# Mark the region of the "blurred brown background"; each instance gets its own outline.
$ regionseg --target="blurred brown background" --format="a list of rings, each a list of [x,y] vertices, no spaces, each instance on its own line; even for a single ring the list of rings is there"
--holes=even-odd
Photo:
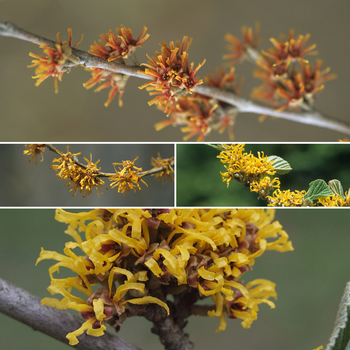
[[[193,42],[189,51],[189,60],[196,65],[206,57],[206,62],[199,72],[201,77],[222,65],[222,55],[226,53],[224,35],[229,32],[240,37],[242,25],[254,26],[255,21],[260,21],[262,41],[261,48],[266,49],[270,46],[269,37],[279,38],[280,33],[288,33],[291,28],[295,28],[295,35],[311,33],[310,44],[316,43],[320,58],[324,60],[323,68],[330,66],[333,73],[337,73],[338,78],[327,83],[316,104],[319,110],[340,120],[350,122],[349,114],[348,84],[350,77],[349,60],[350,2],[346,0],[299,0],[289,1],[273,0],[255,1],[251,0],[237,1],[134,0],[130,1],[108,0],[101,1],[89,0],[31,0],[5,0],[0,2],[0,21],[13,21],[22,28],[53,40],[59,30],[62,40],[67,40],[67,28],[71,27],[73,31],[73,45],[84,33],[84,38],[78,49],[87,50],[100,35],[123,24],[131,28],[137,38],[143,27],[147,26],[150,37],[136,54],[140,62],[147,62],[146,53],[152,55],[162,41],[180,40],[185,35],[192,37]],[[59,85],[59,93],[55,95],[53,80],[49,79],[35,88],[34,69],[26,67],[32,63],[28,52],[39,54],[43,51],[35,45],[10,38],[0,37],[0,141],[25,141],[29,140],[68,141],[181,141],[183,136],[179,128],[168,127],[159,133],[155,131],[154,124],[164,119],[165,115],[153,106],[149,107],[146,102],[151,99],[146,91],[137,89],[146,81],[130,77],[124,96],[124,107],[119,108],[116,98],[107,109],[103,104],[107,99],[107,90],[96,93],[81,86],[91,75],[82,68],[73,69],[69,75],[65,74]],[[234,130],[237,141],[334,141],[346,135],[316,127],[270,118],[260,124],[257,115],[240,114]],[[252,77],[252,65],[245,63],[236,67],[238,75],[246,78],[242,88],[243,96],[248,97],[252,88],[261,82]],[[226,131],[223,135],[213,132],[206,141],[228,141]]]

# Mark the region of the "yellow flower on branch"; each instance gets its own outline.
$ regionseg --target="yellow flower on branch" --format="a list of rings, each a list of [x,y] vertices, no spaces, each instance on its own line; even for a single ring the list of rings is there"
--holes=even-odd
[[[269,200],[268,205],[269,206],[288,207],[293,206],[302,206],[304,202],[304,197],[306,193],[306,191],[305,190],[301,191],[296,190],[295,192],[288,190],[280,191],[282,190],[278,189],[273,192],[272,196],[265,197]]]
[[[81,153],[72,154],[69,150],[69,146],[67,146],[67,153],[58,152],[62,157],[53,160],[53,163],[59,163],[57,164],[53,164],[52,167],[58,174],[59,179],[67,179],[66,185],[73,187],[68,191],[73,191],[73,196],[75,196],[78,191],[82,192],[84,197],[88,194],[90,194],[94,187],[99,197],[99,192],[103,186],[104,182],[99,176],[98,178],[100,168],[97,168],[97,164],[101,161],[99,160],[95,163],[92,162],[92,156],[90,153],[90,160],[84,157],[84,158],[87,163],[85,166],[78,164],[75,157]]]
[[[151,165],[154,167],[149,171],[152,172],[152,170],[163,169],[154,174],[156,180],[161,180],[163,185],[167,179],[174,183],[174,177],[173,179],[174,170],[172,164],[174,161],[174,157],[169,158],[167,159],[163,159],[160,155],[160,153],[158,153],[157,158],[152,157],[151,161]]]
[[[222,150],[217,158],[221,159],[221,162],[229,165],[225,166],[227,172],[221,172],[223,182],[226,182],[228,187],[231,180],[235,180],[249,187],[254,183],[256,184],[262,178],[268,175],[274,175],[276,172],[272,164],[273,162],[262,152],[258,152],[258,157],[254,156],[253,154],[244,152],[244,144],[237,144],[227,145],[225,144],[221,146]]]
[[[79,335],[86,331],[88,335],[101,336],[105,331],[107,322],[118,330],[127,317],[147,314],[150,320],[149,305],[155,308],[157,316],[163,318],[172,317],[170,295],[181,308],[181,298],[186,298],[186,293],[191,293],[191,305],[206,297],[210,297],[215,303],[206,315],[219,318],[219,331],[225,329],[226,325],[225,317],[242,319],[242,327],[248,328],[257,317],[260,303],[265,303],[274,308],[271,297],[276,298],[275,284],[265,279],[257,279],[247,283],[242,280],[242,276],[253,267],[257,258],[269,250],[281,252],[294,250],[287,234],[278,221],[274,221],[274,210],[240,209],[151,209],[147,210],[135,209],[100,209],[79,213],[70,213],[60,209],[56,211],[56,220],[69,224],[66,233],[73,237],[73,242],[67,242],[64,249],[64,255],[51,251],[42,250],[38,262],[45,259],[53,259],[59,261],[49,269],[51,280],[49,291],[53,294],[61,294],[62,299],[44,298],[41,303],[62,309],[73,309],[79,311],[85,321],[79,329],[66,335],[72,345],[77,344]],[[53,274],[59,271],[59,267],[67,267],[77,276],[57,280]],[[83,293],[87,299],[75,296],[75,290]],[[76,247],[83,251],[83,256],[75,253]],[[96,289],[96,285],[102,286]]]
[[[116,174],[109,177],[109,179],[111,182],[110,186],[113,188],[118,186],[118,193],[125,193],[133,189],[135,193],[136,192],[141,189],[139,182],[141,182],[147,186],[148,186],[146,182],[141,178],[148,173],[138,174],[143,169],[134,166],[134,162],[139,158],[137,157],[132,161],[127,160],[120,163],[113,163]],[[119,167],[119,172],[116,168],[116,165],[122,165],[123,169]]]
[[[35,160],[35,164],[37,164],[37,156],[40,155],[41,155],[41,163],[44,159],[43,157],[43,153],[45,150],[45,144],[32,144],[28,145],[25,145],[26,148],[28,148],[28,150],[24,150],[23,153],[25,155],[32,155],[32,156],[29,160],[30,163],[34,158]]]

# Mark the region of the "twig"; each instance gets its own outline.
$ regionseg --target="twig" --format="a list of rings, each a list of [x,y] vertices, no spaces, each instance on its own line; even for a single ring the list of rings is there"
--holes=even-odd
[[[350,124],[338,121],[333,118],[327,117],[316,111],[282,111],[276,112],[272,107],[263,106],[251,101],[238,96],[228,91],[223,90],[203,84],[196,85],[194,91],[201,94],[223,101],[234,106],[240,113],[253,113],[272,116],[279,118],[285,119],[300,123],[312,125],[344,133],[350,135]],[[81,64],[88,68],[102,68],[113,72],[150,80],[150,77],[141,73],[146,69],[141,66],[129,66],[119,63],[108,61],[90,54],[87,52],[74,48],[72,48],[73,55],[79,58]],[[50,40],[28,32],[18,27],[14,24],[10,22],[0,22],[0,35],[11,37],[41,45],[45,45],[54,49],[57,42]]]
[[[161,342],[164,346],[165,350],[194,350],[194,344],[190,340],[188,334],[183,331],[183,327],[187,324],[178,324],[176,320],[171,313],[168,317],[166,314],[158,305],[152,305],[148,304],[140,308],[140,306],[131,304],[129,307],[128,312],[130,312],[132,316],[136,315],[145,317],[145,318],[153,323],[152,332],[153,333],[158,335]]]
[[[167,169],[167,166],[162,166],[155,168],[150,169],[152,170],[141,171],[140,170],[139,175],[143,176],[147,176],[154,175],[163,171]],[[61,156],[62,152],[61,152],[51,144],[45,144],[43,145],[51,151]],[[108,173],[97,171],[96,172],[97,176],[102,178],[103,177],[110,177],[116,174],[114,173]],[[86,170],[87,166],[79,161],[77,157],[73,157],[74,162],[80,167]],[[169,163],[171,167],[174,167],[175,162],[173,160]]]
[[[71,332],[79,328],[82,324],[82,320],[66,311],[57,309],[47,306],[42,305],[39,298],[24,290],[0,278],[0,312],[1,312],[31,327],[56,339],[68,344],[67,333]],[[76,349],[87,350],[104,350],[108,349],[129,350],[140,350],[140,349],[109,333],[105,333],[104,335],[98,338],[84,334],[79,337],[79,342],[75,347]]]

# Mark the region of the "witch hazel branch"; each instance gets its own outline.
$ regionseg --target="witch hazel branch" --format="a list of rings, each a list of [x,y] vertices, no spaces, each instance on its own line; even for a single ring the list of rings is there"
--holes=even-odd
[[[119,107],[123,106],[122,97],[130,76],[150,80],[139,88],[147,90],[152,98],[147,104],[156,105],[167,117],[155,125],[156,131],[171,125],[180,127],[186,141],[195,136],[198,141],[203,141],[208,134],[216,130],[222,134],[227,129],[230,139],[234,138],[233,129],[237,116],[246,112],[261,114],[261,121],[267,116],[272,116],[341,132],[350,135],[350,125],[323,115],[315,109],[314,105],[318,94],[324,90],[325,83],[335,78],[335,74],[329,74],[329,68],[322,68],[322,60],[317,58],[313,64],[304,57],[318,54],[315,50],[316,44],[308,45],[310,34],[295,36],[292,29],[287,37],[281,35],[279,39],[270,39],[272,46],[266,50],[259,51],[259,26],[242,28],[243,39],[229,34],[225,36],[229,53],[223,56],[227,69],[219,68],[200,79],[197,74],[205,63],[205,59],[196,65],[189,61],[189,50],[192,40],[185,35],[181,41],[162,42],[160,50],[152,57],[147,54],[148,62],[139,64],[136,53],[149,37],[145,26],[138,37],[134,36],[131,29],[124,26],[118,27],[115,34],[112,30],[100,35],[100,39],[92,44],[88,52],[76,49],[82,38],[72,46],[72,31],[68,28],[68,41],[63,41],[58,33],[56,42],[28,32],[9,22],[0,23],[0,35],[11,37],[31,42],[40,46],[43,50],[42,55],[29,53],[34,59],[29,67],[35,69],[36,87],[46,79],[53,78],[56,94],[58,90],[58,81],[74,67],[83,66],[92,76],[83,84],[85,88],[97,91],[108,89],[109,91],[105,106],[109,106],[117,94]],[[263,82],[251,92],[251,100],[241,97],[239,90],[243,80],[237,78],[234,65],[244,61],[252,62],[256,67],[252,74]]]

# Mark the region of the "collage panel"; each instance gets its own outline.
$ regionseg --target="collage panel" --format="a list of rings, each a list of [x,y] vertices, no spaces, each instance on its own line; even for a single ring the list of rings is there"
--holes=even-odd
[[[130,284],[135,288],[145,286],[146,296],[154,296],[159,304],[152,304],[158,312],[159,317],[164,317],[164,305],[158,300],[167,298],[171,314],[181,310],[181,301],[187,294],[187,306],[191,305],[192,314],[185,329],[198,348],[230,349],[233,337],[236,349],[253,349],[257,340],[266,345],[273,339],[272,349],[313,349],[327,342],[332,331],[338,308],[348,277],[349,256],[348,211],[339,209],[315,210],[271,209],[266,213],[261,209],[236,209],[211,210],[195,209],[190,214],[188,209],[173,209],[169,212],[143,211],[151,214],[152,220],[142,219],[142,227],[152,227],[153,236],[145,247],[145,254],[130,241],[123,245],[123,254],[111,264],[99,265],[99,270],[120,272],[112,284],[117,289],[146,271],[149,279],[142,278]],[[0,214],[2,244],[0,246],[0,263],[3,267],[0,280],[0,293],[6,292],[9,309],[17,302],[21,305],[20,317],[28,318],[28,308],[34,316],[46,315],[46,306],[40,305],[40,299],[50,306],[57,300],[75,300],[68,309],[74,310],[78,326],[60,327],[64,338],[90,319],[84,311],[76,312],[79,303],[92,310],[90,295],[98,299],[104,292],[99,288],[105,284],[108,293],[107,273],[96,278],[97,261],[102,258],[95,252],[89,253],[90,244],[98,244],[96,237],[111,235],[114,229],[105,224],[121,218],[124,224],[141,217],[141,210],[128,209],[110,212],[85,209],[56,210],[50,209],[1,209]],[[105,306],[106,332],[115,337],[115,329],[119,330],[117,336],[132,344],[128,348],[134,350],[138,348],[163,350],[157,335],[151,333],[152,322],[143,317],[133,317],[137,311],[146,310],[144,305],[131,304],[132,300],[145,297],[136,289],[130,294],[119,294],[114,300],[118,307],[121,303],[128,308],[113,309],[113,317],[108,319],[110,304]],[[67,345],[0,314],[2,348],[37,350],[38,346],[55,350],[68,349]],[[189,241],[179,246],[180,233],[167,239],[168,249],[162,241],[167,229],[171,232],[181,226],[188,227],[191,222],[197,222],[197,241],[205,236],[217,244],[216,254],[211,244],[196,245]],[[80,347],[99,340],[103,344],[109,336],[77,335]],[[175,265],[166,265],[170,258],[163,251],[174,252],[181,246],[181,253],[176,256]],[[14,288],[2,279],[21,288],[22,298],[15,299],[10,293]],[[217,266],[226,262],[226,268],[221,271],[226,285],[216,284],[220,271]],[[248,298],[252,303],[262,301],[257,308],[241,309]],[[121,243],[114,235],[114,246],[106,244],[100,247],[117,250]],[[228,288],[239,280],[231,301]],[[191,264],[191,274],[187,280],[180,278]],[[259,238],[259,245],[248,245],[254,235]],[[70,315],[65,311],[49,308],[54,312],[63,312],[68,323]],[[170,227],[168,221],[176,217],[177,225]],[[229,232],[231,237],[226,239],[227,245],[219,242]],[[208,224],[213,225],[210,235],[204,232]],[[162,221],[156,230],[154,225],[156,216]],[[194,285],[193,274],[199,274],[198,284]],[[203,310],[212,310],[211,317],[205,317]],[[27,292],[36,296],[37,300],[27,299]],[[164,273],[156,277],[157,266]],[[60,289],[59,285],[67,287],[67,294]],[[266,248],[261,252],[264,240],[268,241]],[[240,245],[233,249],[236,237]],[[184,259],[185,252],[189,252],[189,260]],[[236,279],[229,279],[230,274],[237,275]],[[31,308],[32,303],[38,303],[38,307]],[[146,237],[143,230],[140,242]],[[245,229],[245,236],[237,237]],[[207,274],[203,258],[207,261]],[[137,270],[133,264],[138,259]],[[138,230],[134,224],[131,231]],[[164,254],[162,259],[156,252]],[[83,269],[81,263],[90,269]],[[229,259],[231,268],[227,268]]]
[[[4,207],[74,207],[117,206],[174,207],[174,144],[91,144],[65,144],[0,144],[0,154],[1,164],[5,165],[0,170],[0,181],[5,184],[0,190],[0,206]]]
[[[302,0],[285,1],[179,0],[94,1],[90,0],[0,0],[0,350],[39,350],[43,349],[124,350],[255,350],[350,350],[349,212],[350,190],[349,53],[350,1]],[[27,140],[46,140],[53,143],[31,143]]]
[[[150,0],[135,0],[132,11],[128,2],[109,0],[110,4],[104,6],[95,1],[75,0],[47,1],[33,0],[33,8],[28,8],[26,0],[1,0],[0,55],[0,90],[2,114],[0,121],[0,141],[44,140],[66,142],[142,142],[189,141],[225,142],[234,140],[242,142],[333,142],[350,136],[348,112],[348,58],[350,49],[344,42],[349,29],[349,1],[335,0],[336,6],[331,1],[307,0],[257,2],[221,0],[221,6],[212,0],[204,8],[200,0],[189,1],[179,0],[186,9],[175,25],[169,25],[168,17],[174,9],[170,1]],[[70,44],[62,53],[55,50],[60,41]],[[323,18],[328,13],[326,31]]]
[[[350,206],[350,162],[350,145],[345,142],[329,144],[291,144],[177,144],[177,206],[184,207],[223,207],[228,206],[251,207],[265,206],[282,207],[308,207],[312,206],[341,207]]]

